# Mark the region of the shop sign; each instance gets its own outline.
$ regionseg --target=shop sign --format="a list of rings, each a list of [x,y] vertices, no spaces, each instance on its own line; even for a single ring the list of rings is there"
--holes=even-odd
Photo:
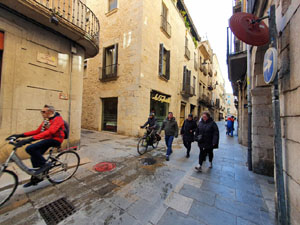
[[[171,98],[170,97],[168,98],[167,96],[159,94],[157,94],[153,97],[152,98],[153,100],[158,101],[164,103],[170,103],[171,102]]]
[[[38,63],[39,62],[53,66],[55,66],[56,68],[57,64],[57,57],[53,56],[52,56],[49,54],[42,53],[38,52],[37,59]]]

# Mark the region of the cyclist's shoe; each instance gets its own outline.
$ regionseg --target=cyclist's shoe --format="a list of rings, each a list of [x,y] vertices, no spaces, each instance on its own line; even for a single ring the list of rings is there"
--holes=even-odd
[[[52,165],[52,163],[48,162],[49,163],[45,163],[42,167],[37,170],[36,169],[35,175],[38,175],[50,169]]]
[[[40,178],[34,177],[32,176],[30,181],[22,186],[25,188],[27,188],[28,187],[37,185],[39,182],[43,181],[43,179],[38,179]]]

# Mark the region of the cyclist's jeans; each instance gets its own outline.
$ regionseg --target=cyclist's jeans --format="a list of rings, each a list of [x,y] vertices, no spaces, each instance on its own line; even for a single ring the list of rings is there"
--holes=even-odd
[[[167,152],[166,155],[169,156],[170,156],[170,155],[172,152],[172,145],[174,138],[174,136],[171,136],[165,135],[165,140],[167,148]]]
[[[42,167],[45,163],[46,161],[43,155],[50,147],[58,147],[60,146],[60,142],[56,140],[50,139],[45,139],[47,140],[42,140],[36,143],[30,145],[26,147],[26,152],[31,156],[31,160],[33,168]]]

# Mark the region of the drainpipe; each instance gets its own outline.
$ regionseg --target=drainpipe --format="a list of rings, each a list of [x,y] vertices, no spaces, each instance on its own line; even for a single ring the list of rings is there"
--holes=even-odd
[[[72,46],[74,45],[72,43],[71,48],[71,54],[68,56],[70,56],[70,60],[69,61],[70,65],[69,72],[70,70],[69,83],[69,101],[68,118],[69,130],[71,130],[71,111],[72,95],[72,79],[73,63],[73,54],[76,54],[76,48]],[[70,133],[69,136],[67,140],[67,148],[71,147],[70,146]]]
[[[286,225],[290,224],[289,217],[288,219],[287,212],[285,194],[285,188],[283,170],[282,147],[281,121],[280,114],[280,102],[279,98],[278,79],[278,71],[273,83],[272,90],[272,104],[274,128],[274,136],[275,134],[274,141],[275,154],[276,178],[277,202],[278,214],[278,218],[279,224],[283,224]],[[271,42],[271,47],[277,48],[277,35],[275,15],[275,5],[270,6],[269,26]]]
[[[247,160],[248,164],[248,170],[251,171],[252,171],[253,167],[252,169],[252,107],[251,88],[252,84],[251,75],[251,46],[249,45],[247,45],[247,93],[248,119],[248,156]],[[247,6],[248,5],[247,11],[251,10],[249,8],[248,2]],[[250,13],[252,12],[247,12]]]

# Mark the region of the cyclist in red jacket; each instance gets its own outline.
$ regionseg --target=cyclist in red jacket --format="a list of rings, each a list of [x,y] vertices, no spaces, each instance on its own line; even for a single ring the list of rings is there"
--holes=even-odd
[[[59,113],[55,112],[55,108],[53,106],[45,105],[41,111],[42,117],[43,115],[44,120],[39,127],[35,130],[23,133],[24,134],[17,134],[11,135],[8,139],[15,137],[15,138],[26,137],[31,137],[31,138],[20,140],[16,145],[16,147],[20,147],[24,145],[28,144],[34,141],[41,140],[41,141],[32,144],[26,147],[26,152],[31,156],[31,160],[33,168],[40,168],[36,172],[36,174],[42,173],[51,167],[51,163],[47,163],[43,155],[50,147],[59,147],[63,141],[65,136],[64,131],[64,122],[62,118]],[[40,181],[35,178],[28,183],[23,186],[28,187],[32,185],[36,185]]]

